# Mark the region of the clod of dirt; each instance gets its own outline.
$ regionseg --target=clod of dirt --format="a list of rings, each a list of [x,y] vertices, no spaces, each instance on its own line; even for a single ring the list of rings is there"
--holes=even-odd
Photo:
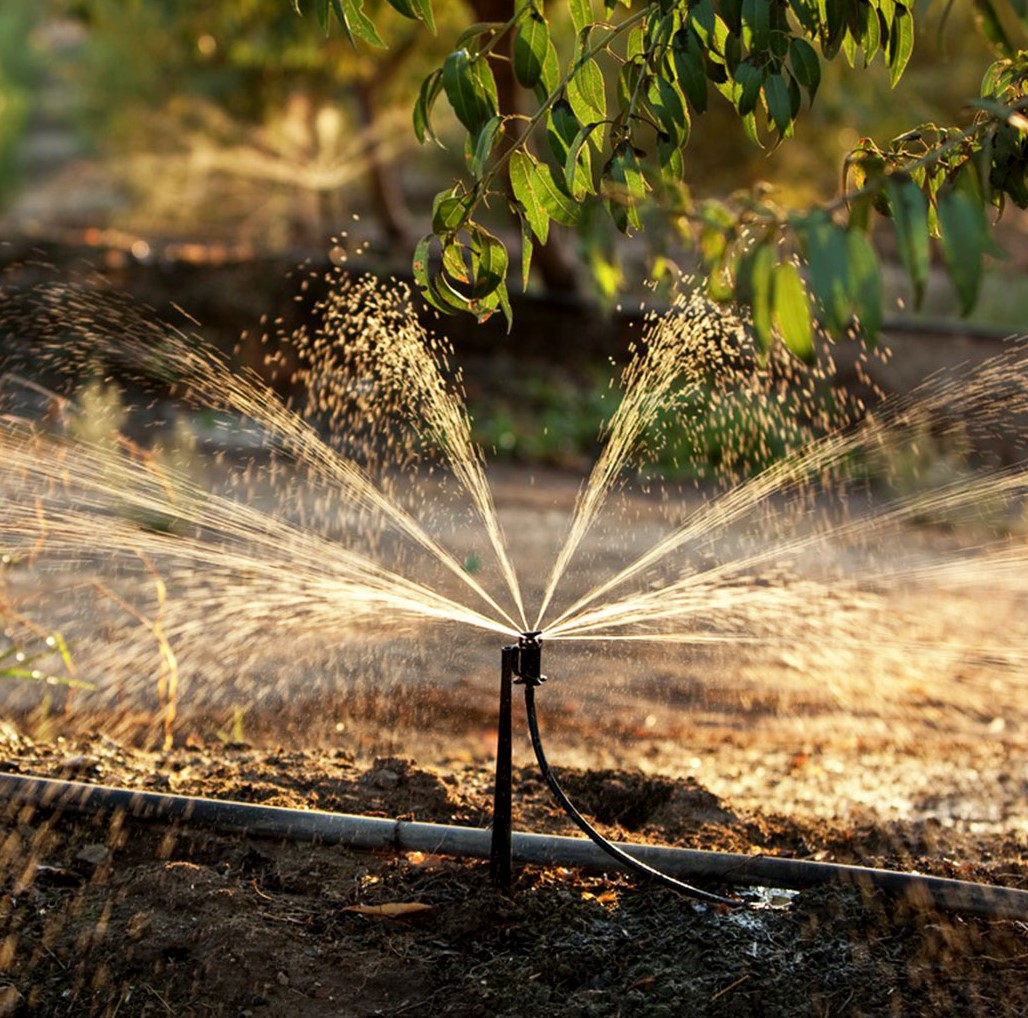
[[[735,816],[723,808],[718,798],[689,778],[677,781],[628,772],[600,770],[585,773],[562,775],[561,781],[570,798],[585,812],[601,823],[636,831],[653,824],[679,831],[697,830],[707,824],[725,825],[739,822]]]

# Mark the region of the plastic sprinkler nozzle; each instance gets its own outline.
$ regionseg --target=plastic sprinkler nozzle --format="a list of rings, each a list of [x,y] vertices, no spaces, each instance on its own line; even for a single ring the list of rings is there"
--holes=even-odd
[[[541,674],[541,631],[527,631],[518,636],[517,651],[514,669],[517,684],[537,686],[544,682],[546,677]]]

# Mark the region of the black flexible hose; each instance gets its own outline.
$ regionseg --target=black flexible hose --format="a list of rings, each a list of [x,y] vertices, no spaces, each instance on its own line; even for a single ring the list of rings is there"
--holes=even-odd
[[[741,907],[746,903],[702,890],[678,880],[638,860],[605,838],[582,815],[567,796],[550,767],[543,748],[535,706],[535,683],[529,681],[524,683],[526,712],[531,739],[539,767],[552,793],[566,813],[594,844],[630,871],[696,900],[735,908]]]

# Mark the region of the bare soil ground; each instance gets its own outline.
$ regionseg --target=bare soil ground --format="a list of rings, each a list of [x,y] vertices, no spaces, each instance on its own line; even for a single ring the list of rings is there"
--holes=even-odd
[[[171,829],[109,816],[87,820],[10,809],[5,817],[1,1009],[9,1015],[653,1015],[1022,1015],[1028,1003],[1028,924],[944,915],[876,894],[828,888],[793,894],[752,894],[754,908],[737,913],[701,905],[615,875],[600,879],[561,869],[522,869],[509,896],[491,886],[486,863],[414,854],[382,857],[329,848],[221,835],[188,826]],[[129,749],[101,736],[38,744],[9,733],[4,743],[4,769],[250,801],[477,825],[488,819],[490,774],[479,765],[444,773],[395,756],[357,764],[350,754],[268,750],[207,744],[159,754]],[[740,809],[685,778],[649,777],[632,770],[563,773],[570,793],[605,820],[604,830],[640,841],[869,863],[1025,887],[1028,871],[1023,838],[930,822],[828,821]],[[530,768],[517,773],[516,826],[542,831],[567,831]],[[953,764],[973,764],[958,750]]]
[[[0,846],[0,1015],[81,1016],[680,1016],[990,1016],[1028,1014],[1028,919],[985,919],[937,912],[874,892],[826,887],[794,894],[765,888],[744,893],[753,907],[737,912],[701,905],[617,874],[597,878],[564,868],[520,867],[509,896],[490,884],[487,863],[418,854],[380,856],[100,815],[90,818],[7,807]],[[677,653],[585,664],[541,688],[540,710],[548,749],[570,794],[607,835],[630,841],[886,867],[1028,889],[1028,710],[1022,676],[987,661],[911,655],[897,632],[882,632],[883,656],[870,656],[843,680],[829,684],[813,649],[795,646],[719,662],[718,683],[707,685],[704,660]],[[319,691],[296,685],[294,698],[250,706],[237,732],[230,709],[214,704],[181,713],[173,749],[156,750],[161,728],[146,711],[126,703],[112,713],[12,711],[0,737],[0,770],[183,794],[471,826],[489,824],[498,654],[467,649],[465,673],[455,672],[451,656],[425,654],[391,685]],[[1022,626],[1024,585],[971,588],[970,600],[935,598],[918,646],[945,640],[947,626],[972,616],[987,630]],[[515,783],[515,829],[574,834],[534,770],[519,723]],[[497,487],[509,532],[517,533],[521,511],[548,520],[540,501],[566,508],[576,486],[560,476],[506,486]],[[928,526],[901,536],[931,555],[967,536]],[[893,592],[896,626],[908,625],[914,590]],[[543,663],[562,672],[564,655],[554,646]],[[893,682],[872,681],[885,668]]]

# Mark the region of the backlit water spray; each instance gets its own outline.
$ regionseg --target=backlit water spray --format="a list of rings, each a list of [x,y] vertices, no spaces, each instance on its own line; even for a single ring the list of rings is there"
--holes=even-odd
[[[1023,600],[1025,571],[1023,430],[1028,411],[1025,343],[1011,341],[1000,355],[966,371],[934,378],[912,395],[869,409],[829,383],[831,359],[811,367],[755,351],[742,325],[696,298],[684,298],[646,328],[617,383],[617,406],[603,429],[601,451],[580,490],[548,576],[523,593],[463,395],[444,345],[419,326],[403,286],[340,276],[318,306],[317,325],[291,334],[285,347],[267,340],[262,372],[234,368],[196,336],[157,321],[122,298],[73,285],[45,283],[6,297],[0,316],[7,361],[0,388],[0,544],[8,561],[22,563],[0,590],[10,631],[60,632],[80,676],[97,687],[76,703],[114,706],[158,692],[163,737],[170,746],[180,704],[229,682],[260,696],[263,660],[289,646],[298,668],[307,642],[356,642],[439,623],[505,637],[503,685],[524,683],[537,755],[550,779],[533,713],[543,642],[564,641],[740,648],[773,644],[806,656],[812,669],[850,656],[866,661],[859,682],[828,666],[816,681],[840,698],[888,700],[888,677],[867,678],[882,662],[918,654],[927,673],[941,662],[988,661],[967,684],[967,704],[980,704],[1028,663],[1025,626],[1006,627],[988,647],[972,619],[953,620],[941,642],[918,622],[924,600],[898,610],[889,589],[1005,585]],[[719,419],[721,474],[689,499],[665,483],[661,531],[600,575],[577,566],[593,533],[610,542],[633,521],[623,514],[637,483],[660,488],[661,477],[646,463],[679,433],[679,458],[698,451]],[[980,448],[999,438],[1005,457],[986,471],[946,470],[901,491],[880,482],[897,450]],[[918,520],[959,520],[978,524],[981,540],[956,555],[923,557],[915,547],[882,559],[862,553],[871,542],[903,537]],[[466,506],[489,547],[489,565],[449,547],[446,536]],[[497,829],[509,839],[508,764],[497,767]],[[272,383],[289,374],[286,397]]]

